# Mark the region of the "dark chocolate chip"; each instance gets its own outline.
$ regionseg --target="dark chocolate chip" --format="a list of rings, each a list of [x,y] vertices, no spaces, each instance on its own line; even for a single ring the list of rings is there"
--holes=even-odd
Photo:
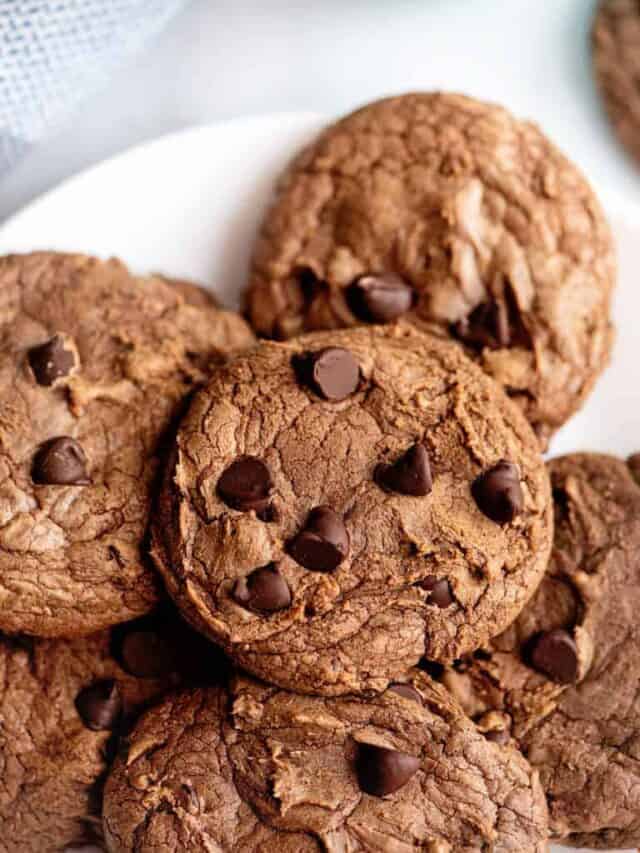
[[[433,604],[443,609],[452,604],[454,600],[449,583],[446,579],[438,579],[435,575],[430,575],[422,581],[422,587],[429,592],[426,601],[429,604]]]
[[[361,276],[354,281],[347,290],[347,301],[352,311],[359,320],[370,323],[387,323],[393,321],[411,309],[414,295],[412,288],[398,275],[394,273],[385,273],[376,275],[369,274]]]
[[[87,460],[85,454],[81,446],[74,438],[62,436],[48,441],[41,446],[34,459],[32,470],[32,479],[36,484],[59,485],[87,485],[90,481],[86,472]]]
[[[444,665],[438,662],[429,660],[423,657],[418,663],[418,667],[425,672],[434,680],[439,681],[445,673],[445,669]]]
[[[412,685],[404,683],[395,683],[390,685],[389,690],[409,700],[422,704],[422,698],[420,694]]]
[[[319,396],[331,402],[337,402],[345,399],[357,390],[360,382],[360,367],[354,355],[347,349],[336,347],[330,347],[314,352],[309,352],[294,358],[292,363],[299,382],[309,387]]]
[[[555,681],[562,683],[573,683],[577,680],[579,665],[577,649],[575,642],[569,633],[563,629],[555,629],[550,631],[541,633],[535,637],[529,648],[528,656],[532,666]]]
[[[510,522],[521,513],[524,505],[524,499],[520,481],[519,471],[516,465],[505,460],[501,460],[495,465],[476,479],[472,485],[472,494],[480,510],[489,518],[499,524],[505,524]]]
[[[410,496],[426,496],[432,491],[432,478],[428,454],[424,445],[416,442],[406,453],[393,463],[389,465],[381,464],[377,467],[375,474],[375,480],[382,488]]]
[[[297,563],[310,570],[327,572],[335,570],[348,554],[350,541],[348,533],[342,518],[332,509],[327,506],[320,506],[313,509],[309,514],[305,526],[289,544],[288,550]]]
[[[166,640],[153,630],[132,630],[123,637],[120,649],[120,656],[123,668],[130,674],[142,678],[156,678],[174,671],[177,667],[176,656]]]
[[[531,336],[527,328],[524,317],[509,281],[505,283],[504,291],[498,296],[477,306],[470,315],[451,326],[452,335],[479,353],[483,348],[498,349],[516,346],[530,349],[532,345]]]
[[[396,791],[405,785],[416,772],[420,765],[419,759],[403,752],[373,745],[360,743],[358,747],[356,762],[356,770],[359,786],[364,792],[377,797],[383,797]]]
[[[489,741],[495,743],[499,745],[506,745],[510,740],[510,735],[508,731],[504,729],[495,729],[484,733],[485,738]]]
[[[119,721],[122,711],[122,702],[118,686],[114,680],[110,679],[97,682],[79,692],[75,701],[76,708],[85,726],[94,731],[113,730]]]
[[[56,334],[48,341],[29,350],[28,359],[37,383],[43,386],[52,386],[57,379],[68,376],[76,365],[76,355],[74,350],[70,345],[65,346],[65,339],[61,334]]]
[[[288,584],[281,574],[277,565],[273,563],[263,567],[256,569],[245,578],[238,579],[234,586],[232,594],[236,601],[249,609],[261,612],[272,612],[286,609],[291,604],[291,594]]]
[[[255,511],[259,516],[267,511],[271,492],[273,484],[270,472],[266,464],[260,458],[249,456],[244,456],[239,458],[226,468],[218,480],[217,489],[219,496],[229,506],[242,512]]]

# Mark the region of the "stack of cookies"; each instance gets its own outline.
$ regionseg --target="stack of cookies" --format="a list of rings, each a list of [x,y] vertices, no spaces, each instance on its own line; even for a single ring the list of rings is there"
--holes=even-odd
[[[43,253],[0,260],[0,630],[0,852],[53,851],[94,836],[112,853],[154,851],[463,853],[543,853],[550,838],[601,848],[640,845],[640,635],[634,621],[640,601],[640,510],[639,463],[584,452],[545,463],[542,456],[557,429],[578,410],[606,365],[612,345],[610,302],[616,274],[612,237],[597,200],[579,171],[535,128],[501,109],[459,96],[424,93],[375,102],[336,124],[298,156],[282,180],[257,242],[246,299],[247,323],[192,284],[158,277],[136,278],[119,262]]]

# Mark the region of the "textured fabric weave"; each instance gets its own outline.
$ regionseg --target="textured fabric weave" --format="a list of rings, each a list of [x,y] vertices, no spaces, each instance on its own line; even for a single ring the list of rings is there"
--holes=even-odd
[[[53,125],[60,122],[89,94],[101,85],[126,56],[133,54],[148,42],[183,4],[186,0],[0,0],[0,177],[35,142]]]

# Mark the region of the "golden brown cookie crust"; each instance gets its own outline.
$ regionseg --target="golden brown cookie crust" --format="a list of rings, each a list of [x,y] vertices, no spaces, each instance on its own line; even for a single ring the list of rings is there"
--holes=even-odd
[[[229,691],[191,692],[174,696],[144,716],[129,739],[128,749],[117,761],[106,785],[104,819],[109,853],[123,853],[132,849],[189,851],[212,849],[246,853],[261,850],[313,853],[325,850],[409,852],[418,848],[432,853],[478,853],[489,846],[498,853],[543,853],[546,849],[546,808],[537,777],[515,750],[489,743],[480,735],[445,691],[419,672],[410,676],[415,698],[408,699],[391,690],[370,700],[359,697],[324,699],[297,695],[239,677]],[[415,758],[413,774],[398,790],[383,797],[362,792],[355,768],[357,753],[363,743],[403,752]]]
[[[601,0],[593,23],[592,42],[594,73],[604,106],[616,135],[631,155],[640,163],[640,91],[637,83],[640,78],[640,7],[635,0]]]
[[[413,287],[416,302],[412,314],[417,320],[437,323],[445,332],[464,323],[479,306],[489,306],[489,323],[502,322],[504,343],[470,347],[484,368],[503,385],[545,439],[580,407],[608,359],[613,338],[608,307],[616,273],[612,236],[600,206],[586,179],[533,124],[519,121],[502,108],[459,95],[416,93],[372,103],[334,124],[298,156],[280,182],[274,204],[265,219],[255,250],[247,298],[248,317],[259,334],[283,339],[303,331],[351,326],[356,320],[346,290],[359,275],[394,271]]]
[[[102,261],[84,256],[44,252],[0,258],[0,629],[11,633],[24,632],[44,636],[83,635],[148,611],[157,600],[157,583],[142,551],[152,486],[157,474],[163,437],[182,407],[185,396],[208,375],[210,365],[251,344],[254,337],[240,317],[213,307],[189,305],[175,288],[158,278],[134,278],[118,260]],[[45,357],[37,377],[32,364],[34,349],[57,335],[65,348],[64,376],[46,376],[51,367]],[[54,456],[44,467],[40,454],[48,442],[65,436],[63,466]],[[69,465],[84,469],[68,483],[52,482],[52,476],[69,475]]]
[[[266,680],[297,691],[332,695],[384,688],[392,678],[427,654],[430,659],[450,661],[506,627],[531,596],[544,571],[553,533],[549,485],[534,433],[517,407],[455,344],[420,334],[409,324],[390,327],[364,327],[306,336],[285,344],[265,343],[218,371],[207,388],[197,395],[183,423],[156,516],[153,553],[168,590],[188,620],[222,646],[243,667]],[[290,544],[315,507],[329,505],[343,520],[349,537],[349,553],[334,571],[309,570],[292,557]],[[293,366],[302,353],[340,347],[352,353],[362,371],[359,390],[341,402],[325,401],[301,382]],[[218,494],[221,475],[234,461],[248,455],[265,461],[274,483],[267,517],[231,508]],[[471,490],[476,478],[503,458],[516,464],[523,494],[523,509],[510,524],[498,524],[480,511]],[[420,498],[383,489],[377,480],[377,464],[393,462],[418,441],[427,448],[433,481],[431,493]],[[288,607],[266,614],[243,606],[236,598],[237,582],[274,562],[292,597]],[[444,597],[424,588],[427,583],[443,582]]]

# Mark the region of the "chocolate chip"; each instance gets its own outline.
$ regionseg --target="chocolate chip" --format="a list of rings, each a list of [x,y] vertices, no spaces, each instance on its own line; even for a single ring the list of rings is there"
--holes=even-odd
[[[86,473],[87,460],[81,445],[71,437],[62,436],[48,441],[41,446],[34,459],[32,470],[32,479],[37,484],[60,485],[87,485],[90,481]]]
[[[122,710],[122,702],[118,686],[114,680],[110,679],[97,682],[79,692],[75,701],[76,708],[85,726],[94,731],[109,731],[115,728],[120,718]]]
[[[505,524],[510,522],[523,511],[524,499],[520,481],[519,471],[516,465],[505,460],[501,460],[495,465],[476,479],[472,485],[472,494],[480,510],[489,518],[499,524]]]
[[[389,690],[409,700],[422,704],[422,698],[420,694],[412,685],[404,683],[395,683],[389,686]]]
[[[269,469],[261,459],[251,456],[244,456],[239,458],[226,468],[218,480],[217,489],[219,496],[229,506],[242,512],[255,511],[259,516],[268,510],[269,499],[273,484]]]
[[[65,339],[62,335],[56,334],[48,341],[29,350],[28,359],[37,383],[43,386],[52,386],[57,379],[68,376],[76,365],[76,354],[74,348],[65,343]]]
[[[277,565],[273,563],[255,570],[245,578],[238,579],[234,586],[232,594],[235,600],[240,604],[252,610],[260,612],[273,612],[288,608],[291,602],[291,594],[288,584],[281,574]]]
[[[334,402],[343,400],[355,392],[360,382],[360,367],[353,354],[347,349],[336,347],[330,347],[314,352],[310,352],[294,357],[292,364],[300,383],[308,386],[319,396],[326,400]]]
[[[452,335],[479,353],[483,348],[498,349],[516,346],[531,349],[532,341],[522,313],[510,283],[506,281],[503,292],[497,297],[479,305],[466,317],[451,326]]]
[[[359,786],[364,792],[377,797],[383,797],[396,791],[405,785],[416,772],[420,765],[419,759],[403,752],[373,745],[360,743],[358,747],[358,751],[356,759],[356,770]]]
[[[369,274],[361,276],[354,281],[347,290],[347,299],[349,306],[356,317],[362,321],[372,323],[390,323],[411,309],[414,294],[412,288],[398,275],[394,273],[384,273],[376,275]]]
[[[123,668],[130,674],[142,678],[155,678],[172,672],[177,668],[176,656],[166,640],[153,630],[133,630],[123,637],[120,648],[120,657]]]
[[[312,510],[307,518],[305,526],[289,544],[288,550],[297,563],[310,570],[327,572],[335,570],[348,554],[350,539],[342,518],[332,509],[327,506],[319,506]]]
[[[426,603],[435,605],[443,609],[452,604],[454,600],[449,583],[446,579],[438,579],[435,575],[430,575],[422,581],[422,587],[429,592]]]
[[[418,663],[418,667],[425,672],[434,680],[439,681],[445,673],[445,669],[444,665],[438,662],[429,660],[423,657]]]
[[[508,731],[504,729],[495,729],[484,733],[485,738],[489,741],[501,745],[506,745],[510,740],[510,735]]]
[[[393,463],[389,465],[380,464],[377,468],[375,474],[375,480],[382,488],[410,496],[426,496],[432,491],[432,478],[428,454],[424,445],[416,442],[406,453]]]
[[[564,683],[573,683],[577,680],[579,666],[577,648],[572,636],[565,629],[556,629],[536,635],[530,646],[528,656],[533,667],[557,682]]]

